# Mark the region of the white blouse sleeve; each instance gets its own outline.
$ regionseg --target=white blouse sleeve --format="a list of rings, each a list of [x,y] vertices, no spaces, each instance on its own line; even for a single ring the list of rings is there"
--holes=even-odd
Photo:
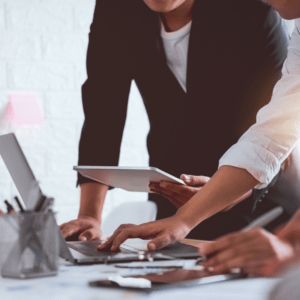
[[[281,163],[285,160],[292,151],[300,138],[300,19],[295,21],[295,26],[288,51],[288,55],[283,67],[282,73],[282,77],[275,86],[270,103],[259,110],[256,123],[245,132],[236,144],[231,147],[223,156],[220,160],[219,167],[226,165],[234,166],[245,169],[257,179],[260,183],[255,188],[262,188],[271,182],[275,175],[279,172]]]

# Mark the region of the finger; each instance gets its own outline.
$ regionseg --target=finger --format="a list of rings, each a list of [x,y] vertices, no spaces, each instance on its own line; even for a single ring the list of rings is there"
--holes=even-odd
[[[203,250],[203,254],[206,255],[210,255],[224,250],[228,248],[232,248],[234,246],[245,243],[247,241],[248,241],[254,237],[255,237],[255,233],[252,231],[241,231],[239,232],[231,233],[222,237],[218,239],[214,242],[206,245]]]
[[[158,187],[159,189],[159,183],[151,182],[150,181],[149,188],[151,190],[157,190]]]
[[[98,250],[106,249],[110,247],[115,239],[121,231],[128,227],[133,227],[137,225],[131,224],[123,224],[119,226],[112,235],[108,238],[106,242],[102,244],[97,247]]]
[[[242,268],[242,269],[246,268],[249,264],[249,262],[252,262],[252,265],[255,264],[255,253],[251,253],[247,252],[246,253],[242,253],[239,255],[231,258],[225,261],[221,261],[218,263],[212,266],[213,267],[215,272],[224,272],[229,270],[233,268]]]
[[[124,229],[121,231],[119,233],[114,239],[112,243],[111,250],[111,251],[115,251],[119,249],[121,245],[122,244],[129,238],[142,238],[144,234],[142,227],[143,226],[135,226],[137,227],[128,228]]]
[[[99,239],[100,241],[101,236],[100,232],[98,232],[94,229],[91,229],[87,230],[80,234],[78,239],[81,241],[94,240]]]
[[[166,182],[162,182],[157,189],[173,197],[177,197],[180,195],[184,197],[185,199],[189,199],[197,193],[200,189],[200,188],[191,187],[189,186],[185,186],[177,184],[168,183]]]
[[[157,193],[169,199],[172,198],[177,199],[181,204],[182,205],[185,203],[197,193],[200,189],[177,185],[178,184],[172,184],[164,182],[163,182],[158,186],[156,188],[155,193]]]
[[[203,253],[205,255],[211,255],[218,252],[230,247],[234,244],[236,239],[235,238],[233,235],[234,234],[229,234],[215,241],[204,246]]]
[[[170,196],[163,191],[158,189],[153,190],[155,189],[151,189],[149,190],[166,198],[167,198]]]
[[[275,262],[275,264],[269,262],[265,263],[257,264],[257,266],[253,267],[248,267],[245,269],[245,273],[249,274],[252,277],[259,277],[257,276],[264,277],[277,277],[283,275],[275,271],[274,269],[275,269],[277,265]]]
[[[173,196],[177,194],[181,194],[183,193],[182,190],[184,190],[188,187],[182,185],[170,183],[168,182],[162,182],[155,188],[159,191],[161,191],[169,195],[171,195]]]
[[[210,179],[210,177],[204,176],[198,176],[182,174],[180,177],[180,179],[184,181],[184,182],[190,186],[200,187],[201,186],[205,185]]]
[[[203,266],[208,267],[214,266],[216,271],[224,271],[226,268],[235,267],[243,268],[247,266],[254,266],[258,264],[263,262],[272,256],[272,253],[268,247],[265,247],[268,245],[257,235],[250,235],[251,237],[243,242],[237,243],[226,249],[222,251],[218,252],[207,261],[203,263]]]
[[[75,234],[79,232],[79,227],[77,226],[71,225],[73,226],[66,226],[62,228],[64,229],[61,229],[61,232],[64,238],[66,238]]]
[[[245,244],[240,245],[240,244],[232,246],[222,250],[223,251],[216,252],[211,256],[209,256],[207,261],[203,262],[203,266],[207,267],[214,266],[221,264],[225,262],[229,261],[235,257],[243,255],[245,251],[245,247],[248,251],[249,247],[246,242],[246,244]]]
[[[61,230],[65,227],[67,223],[64,223],[59,226],[60,230]]]
[[[110,248],[114,240],[120,232],[120,230],[116,230],[105,242],[105,243],[102,244],[97,247],[98,250],[102,250],[105,249]]]
[[[162,235],[157,237],[151,240],[147,245],[147,247],[149,251],[153,251],[161,249],[170,244],[173,242],[169,234],[164,234]]]
[[[4,215],[4,213],[1,209],[0,211],[0,215]]]
[[[245,266],[242,271],[252,277],[263,276],[269,276],[270,274],[271,273],[267,270],[269,269],[269,270],[271,269],[267,267],[265,263],[258,263],[254,265]]]

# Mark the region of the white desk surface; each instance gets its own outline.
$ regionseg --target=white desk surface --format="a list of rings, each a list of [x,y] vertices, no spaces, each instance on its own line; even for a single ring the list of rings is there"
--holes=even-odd
[[[74,266],[69,265],[62,265],[57,276],[34,279],[23,280],[0,278],[0,291],[1,299],[10,300],[21,300],[19,299],[33,300],[37,299],[50,300],[94,300],[99,299],[103,300],[122,299],[134,299],[138,300],[143,299],[168,300],[166,299],[178,300],[186,299],[191,300],[195,299],[212,300],[266,300],[270,291],[278,281],[278,279],[269,279],[265,278],[253,279],[244,279],[189,288],[157,292],[147,295],[119,289],[95,288],[88,287],[88,282],[91,280],[103,279],[113,272],[114,266],[104,265]]]
[[[279,280],[277,279],[269,279],[265,278],[253,279],[244,279],[199,286],[197,287],[163,291],[147,294],[118,289],[98,288],[93,288],[88,286],[88,281],[95,280],[104,279],[118,270],[123,276],[125,272],[131,272],[127,269],[118,269],[111,265],[101,265],[75,266],[65,262],[62,260],[59,272],[57,276],[23,280],[2,278],[0,276],[0,300],[18,300],[22,299],[31,300],[57,300],[110,300],[115,299],[154,300],[178,300],[186,299],[191,300],[195,299],[212,300],[267,300],[270,292]]]

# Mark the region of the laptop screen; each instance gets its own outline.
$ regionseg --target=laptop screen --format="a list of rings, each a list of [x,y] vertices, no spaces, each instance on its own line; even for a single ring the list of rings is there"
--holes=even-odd
[[[11,134],[0,135],[0,153],[7,168],[19,193],[27,209],[34,209],[36,202],[41,196],[42,192],[28,163],[26,158],[14,134],[10,133]]]

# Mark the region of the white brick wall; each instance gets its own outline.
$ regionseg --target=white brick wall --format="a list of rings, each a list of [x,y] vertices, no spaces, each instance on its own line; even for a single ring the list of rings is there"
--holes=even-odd
[[[46,121],[43,127],[30,133],[22,132],[17,132],[18,138],[29,162],[36,176],[41,182],[42,189],[48,195],[55,197],[59,224],[76,217],[79,205],[79,189],[76,189],[76,174],[71,168],[77,164],[78,144],[83,118],[80,88],[86,77],[85,62],[89,28],[93,15],[95,0],[0,0],[0,113],[8,101],[9,94],[15,92],[28,92],[37,94],[42,103],[45,114]],[[148,155],[146,149],[146,137],[149,127],[147,116],[137,88],[133,82],[129,101],[128,116],[121,148],[120,166],[148,166]],[[104,209],[104,217],[115,206],[125,201],[135,201],[146,200],[146,193],[131,193],[120,190],[114,190],[109,193]],[[0,156],[0,207],[3,207],[2,201],[6,198],[11,199],[17,192]]]

